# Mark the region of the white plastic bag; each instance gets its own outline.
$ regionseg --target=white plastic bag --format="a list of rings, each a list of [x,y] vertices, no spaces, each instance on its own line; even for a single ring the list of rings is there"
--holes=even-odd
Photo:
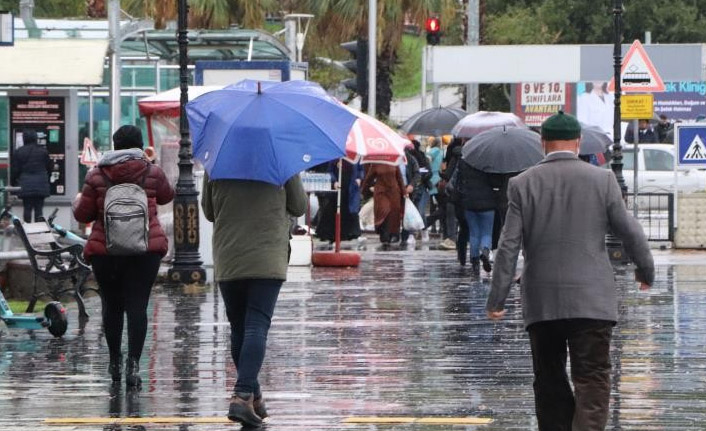
[[[359,218],[362,231],[375,231],[374,206],[374,199],[371,199],[363,205],[359,213]]]
[[[424,228],[424,222],[419,212],[416,207],[413,203],[410,198],[405,198],[405,210],[403,224],[404,229],[408,231],[413,232],[421,230]]]

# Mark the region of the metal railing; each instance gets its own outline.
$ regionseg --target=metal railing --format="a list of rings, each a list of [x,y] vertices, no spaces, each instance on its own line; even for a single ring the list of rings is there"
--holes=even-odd
[[[642,225],[649,241],[674,241],[674,195],[671,193],[639,193],[637,199],[638,219]],[[631,214],[635,205],[634,195],[630,194],[627,197],[627,206]]]

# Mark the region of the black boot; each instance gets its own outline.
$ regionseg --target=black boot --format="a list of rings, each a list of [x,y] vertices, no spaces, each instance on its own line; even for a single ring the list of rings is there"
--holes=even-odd
[[[480,258],[478,257],[473,257],[472,259],[471,257],[472,273],[474,275],[480,275]]]
[[[269,416],[267,412],[265,403],[261,393],[254,397],[253,403],[253,407],[256,414],[258,416],[263,420]]]
[[[110,375],[113,382],[120,382],[121,378],[122,362],[124,361],[121,354],[110,358],[110,361],[108,369]]]
[[[240,423],[245,426],[256,427],[260,427],[262,424],[262,418],[255,413],[254,406],[254,397],[252,393],[243,393],[237,392],[231,397],[228,415],[229,420]]]
[[[489,254],[490,252],[488,248],[484,248],[480,257],[483,266],[483,270],[487,273],[489,273],[492,271],[492,267],[489,258]]]
[[[467,242],[462,239],[459,234],[459,237],[456,243],[457,249],[457,257],[459,262],[461,266],[465,266],[466,265],[467,255]]]
[[[139,360],[132,357],[128,357],[125,374],[126,374],[126,385],[127,387],[139,389],[141,386],[141,379],[139,375]]]

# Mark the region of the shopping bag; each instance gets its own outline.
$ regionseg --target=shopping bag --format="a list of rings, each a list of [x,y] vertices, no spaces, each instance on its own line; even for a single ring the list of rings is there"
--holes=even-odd
[[[404,229],[411,232],[422,230],[424,227],[424,222],[419,212],[413,202],[409,198],[405,198],[405,210],[403,224]]]
[[[359,213],[359,218],[362,231],[375,231],[374,204],[374,199],[369,199],[362,207]]]

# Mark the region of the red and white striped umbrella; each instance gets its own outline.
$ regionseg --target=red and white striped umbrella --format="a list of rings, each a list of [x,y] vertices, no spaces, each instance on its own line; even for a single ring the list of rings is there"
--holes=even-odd
[[[348,110],[358,117],[354,123],[348,136],[346,144],[346,159],[353,163],[378,163],[392,165],[398,165],[406,162],[404,148],[413,144],[408,139],[400,135],[388,126],[376,119],[357,110],[347,107]]]

